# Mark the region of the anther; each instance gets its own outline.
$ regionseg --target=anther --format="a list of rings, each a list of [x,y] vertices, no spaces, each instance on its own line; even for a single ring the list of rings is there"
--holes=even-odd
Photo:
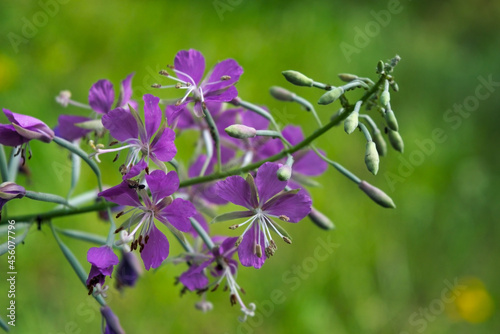
[[[119,156],[119,154],[118,152],[112,162],[116,162]]]
[[[242,237],[241,235],[240,238],[239,236],[235,243],[235,247],[238,247],[242,241],[243,238]]]
[[[155,83],[150,86],[153,88],[161,88],[161,84]]]
[[[235,294],[231,294],[230,296],[230,300],[231,306],[233,306],[237,303],[237,299]]]
[[[220,80],[223,81],[230,80],[231,78],[231,76],[227,75],[222,75]]]
[[[118,218],[124,214],[124,211],[122,211],[118,213],[115,217],[116,218]],[[115,233],[119,232],[119,230],[118,228],[115,232]],[[123,227],[119,227],[122,229],[123,229]]]
[[[145,244],[147,244],[149,239],[149,235],[146,235],[145,240]]]
[[[262,249],[260,245],[259,244],[255,244],[254,247],[254,254],[258,255],[256,256],[260,258],[262,257]]]
[[[288,222],[290,221],[290,218],[288,216],[284,215],[280,215],[279,218],[279,219],[283,221]]]
[[[219,284],[216,284],[211,290],[211,292],[213,292],[217,290],[219,286]]]
[[[116,229],[114,233],[118,233],[124,229],[123,225],[122,227],[121,225],[120,227]]]
[[[109,143],[109,146],[113,146],[119,143],[118,141],[111,141],[113,142]]]
[[[239,226],[239,224],[235,224],[230,226],[229,225],[229,229],[234,230],[238,228]]]
[[[179,88],[183,87],[182,83],[178,82],[177,84],[176,82],[175,88],[177,89],[181,89]]]
[[[167,65],[167,67],[173,70],[175,69],[175,66],[173,65]]]
[[[166,70],[162,70],[158,72],[160,73],[158,74],[165,76],[169,76],[169,74]]]
[[[286,243],[291,244],[292,243],[291,239],[285,236],[283,236],[283,239]]]

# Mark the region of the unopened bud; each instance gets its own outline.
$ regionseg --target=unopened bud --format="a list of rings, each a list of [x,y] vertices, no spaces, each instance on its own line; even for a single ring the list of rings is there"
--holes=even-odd
[[[400,91],[399,90],[399,87],[397,83],[394,81],[393,80],[390,84],[391,88],[396,92]]]
[[[376,175],[378,171],[379,167],[379,156],[376,148],[376,144],[372,141],[368,141],[366,145],[365,159],[365,163],[368,169],[372,174]]]
[[[279,168],[277,172],[277,176],[280,181],[287,181],[291,178],[292,172],[292,168],[289,166],[285,164]]]
[[[311,211],[308,216],[314,224],[323,229],[328,230],[334,229],[335,227],[333,223],[329,218],[319,211],[312,207]]]
[[[326,105],[331,103],[337,100],[344,92],[343,88],[341,87],[337,87],[322,95],[318,101],[318,104]]]
[[[60,104],[64,107],[67,107],[71,98],[71,92],[68,90],[63,90],[65,91],[61,91],[59,95],[56,98],[56,102]]]
[[[383,136],[379,129],[375,129],[373,133],[372,134],[372,139],[373,141],[376,145],[377,151],[379,154],[379,156],[385,156],[387,153],[387,145]]]
[[[393,109],[387,109],[384,114],[384,117],[389,128],[394,131],[398,131],[398,123],[394,113],[392,110]]]
[[[294,98],[295,94],[289,91],[284,88],[276,86],[272,86],[270,89],[270,94],[276,99],[282,101],[293,101],[293,96]]]
[[[25,188],[13,182],[5,182],[1,184],[0,185],[0,199],[5,200],[9,200],[17,198],[21,198],[25,196],[26,192]]]
[[[402,138],[399,132],[388,129],[388,133],[389,141],[394,149],[399,152],[402,153],[404,152],[404,143]]]
[[[359,122],[359,113],[357,112],[352,112],[344,121],[344,129],[347,134],[351,134],[358,126]]]
[[[364,192],[375,202],[383,207],[388,208],[396,208],[396,206],[391,198],[385,193],[381,190],[373,186],[365,181],[361,181],[359,184],[359,188]]]
[[[383,106],[387,106],[387,105],[390,101],[390,94],[388,90],[384,90],[381,94],[380,97],[380,101]]]
[[[240,139],[252,138],[256,136],[256,129],[243,125],[239,124],[235,124],[226,128],[225,131],[229,136]]]
[[[384,72],[384,66],[385,66],[383,61],[381,59],[377,64],[376,72],[379,74],[380,74]]]
[[[282,72],[286,80],[295,85],[302,86],[306,86],[311,87],[313,83],[312,79],[299,72],[291,70],[287,70]]]
[[[350,82],[354,80],[358,79],[358,76],[357,76],[353,74],[345,73],[342,73],[338,74],[338,76],[342,81],[346,82]]]

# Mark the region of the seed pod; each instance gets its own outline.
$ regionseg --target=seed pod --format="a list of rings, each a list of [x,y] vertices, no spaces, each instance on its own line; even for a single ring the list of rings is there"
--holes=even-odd
[[[338,99],[344,92],[344,91],[341,87],[337,87],[322,95],[318,101],[318,104],[326,105],[331,103]]]
[[[293,96],[294,98],[295,94],[289,91],[284,88],[276,86],[272,86],[270,89],[270,93],[275,99],[288,102],[289,101],[293,101]]]
[[[401,153],[405,152],[404,151],[404,143],[402,138],[399,132],[388,129],[388,135],[391,145],[395,150],[400,152]]]
[[[358,186],[364,192],[375,202],[383,207],[388,208],[396,208],[396,206],[391,198],[381,190],[373,186],[365,181],[361,181]]]
[[[368,169],[372,174],[376,175],[378,171],[379,167],[379,156],[376,148],[376,144],[372,141],[368,141],[366,145],[365,158],[365,163]]]
[[[238,124],[233,124],[225,129],[225,131],[229,136],[240,139],[252,138],[256,136],[256,129],[244,125]]]
[[[286,80],[295,85],[302,86],[306,86],[311,87],[313,83],[312,79],[299,72],[291,70],[287,70],[282,72]]]

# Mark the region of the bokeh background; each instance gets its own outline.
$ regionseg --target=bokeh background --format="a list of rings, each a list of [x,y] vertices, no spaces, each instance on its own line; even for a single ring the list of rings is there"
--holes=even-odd
[[[403,57],[394,74],[401,90],[391,100],[406,144],[404,155],[393,151],[382,160],[378,176],[371,176],[363,164],[364,140],[358,132],[348,137],[339,126],[318,141],[318,146],[357,175],[387,192],[397,204],[397,210],[384,209],[371,202],[354,184],[332,169],[317,179],[321,186],[311,190],[315,206],[335,222],[336,230],[325,232],[306,220],[289,228],[295,244],[281,246],[276,255],[260,270],[242,268],[238,282],[246,289],[245,302],[255,302],[260,313],[245,325],[238,323],[239,309],[230,306],[227,293],[220,291],[209,294],[215,310],[205,314],[193,309],[198,297],[192,293],[179,298],[180,288],[173,283],[185,267],[168,265],[143,276],[136,288],[110,294],[110,304],[128,333],[480,333],[496,333],[500,327],[498,308],[500,294],[498,269],[500,201],[498,167],[500,85],[495,83],[485,90],[481,80],[500,82],[500,66],[498,61],[500,2],[490,1],[311,1],[95,1],[35,1],[21,0],[0,2],[0,106],[37,117],[54,126],[60,113],[86,114],[75,107],[63,108],[53,100],[60,90],[69,89],[77,101],[86,102],[89,86],[103,77],[117,83],[134,70],[134,97],[139,100],[159,78],[156,72],[172,62],[177,50],[195,48],[204,53],[208,66],[225,58],[235,58],[246,70],[237,86],[242,98],[269,107],[281,123],[301,124],[308,134],[316,128],[313,118],[297,106],[272,100],[267,88],[280,84],[315,102],[322,91],[290,86],[279,72],[293,68],[319,81],[338,84],[337,73],[346,72],[373,77],[376,63],[398,54]],[[94,301],[85,291],[58,249],[47,225],[38,230],[33,226],[24,243],[17,248],[17,322],[11,333],[99,333],[101,320]],[[32,143],[33,157],[28,164],[32,177],[17,180],[29,189],[64,195],[69,186],[67,155],[52,144]],[[104,234],[107,226],[92,213],[82,216],[54,220],[54,225]],[[52,206],[19,199],[8,204],[9,215],[46,211]],[[62,237],[84,264],[88,244]],[[85,166],[77,193],[96,186],[94,177]],[[180,160],[188,160],[193,138],[179,137]],[[7,285],[2,272],[0,283],[0,316],[5,319]],[[333,252],[320,260],[314,257],[315,249],[326,242],[335,244]],[[117,182],[115,165],[103,162],[106,183]],[[317,108],[321,118],[327,120],[337,105]],[[277,289],[283,293],[279,303],[270,302]],[[465,113],[453,112],[454,106],[466,103]],[[439,128],[444,135],[438,143],[432,134]],[[6,273],[6,256],[2,256],[0,267]],[[36,22],[34,31],[25,27]],[[173,245],[172,255],[181,249]]]

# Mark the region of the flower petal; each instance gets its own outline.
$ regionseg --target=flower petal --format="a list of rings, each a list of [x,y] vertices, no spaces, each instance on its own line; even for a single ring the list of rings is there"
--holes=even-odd
[[[282,133],[285,139],[289,141],[292,145],[296,145],[300,142],[304,140],[304,136],[301,127],[297,126],[289,125],[283,129]]]
[[[223,89],[227,87],[232,85],[238,81],[240,77],[243,73],[243,68],[233,59],[226,59],[216,64],[213,68],[208,79],[203,81],[202,86],[205,94],[211,92]],[[227,76],[230,78],[227,80],[220,80],[223,76]]]
[[[193,84],[196,85],[201,81],[205,68],[205,60],[203,56],[199,51],[192,49],[188,51],[184,50],[179,51],[175,57],[174,64],[175,70],[183,72],[185,75],[176,72],[177,77],[180,79]]]
[[[146,134],[149,139],[153,137],[153,136],[160,126],[162,118],[162,112],[159,106],[160,99],[150,94],[146,94],[143,96],[144,104],[144,113]]]
[[[118,185],[113,187],[106,190],[102,192],[98,193],[98,197],[103,197],[108,201],[122,205],[126,205],[136,207],[142,205],[137,194],[135,190],[129,187],[129,186],[126,182],[122,182]]]
[[[162,131],[158,132],[154,139],[150,145],[150,154],[155,154],[157,158],[161,161],[166,162],[172,160],[175,156],[177,152],[176,147],[174,143],[175,137],[175,133],[171,128],[166,128]]]
[[[261,268],[264,263],[266,258],[265,254],[264,237],[264,233],[260,230],[259,225],[255,222],[244,235],[241,243],[238,247],[238,254],[240,262],[243,266],[249,267],[252,266],[257,269]],[[254,253],[255,245],[260,239],[260,246],[262,251],[262,255],[263,256],[259,257]]]
[[[138,138],[138,125],[136,120],[130,112],[130,111],[123,108],[117,108],[112,110],[106,114],[102,118],[102,122],[104,127],[109,130],[112,137],[122,142],[132,138]]]
[[[57,134],[60,137],[65,139],[69,141],[73,141],[81,138],[92,131],[88,129],[84,129],[75,125],[77,123],[81,123],[92,120],[92,118],[85,117],[81,116],[67,115],[60,115],[58,119]]]
[[[230,86],[227,90],[222,91],[212,91],[204,95],[205,101],[206,102],[228,102],[234,99],[238,96],[238,92],[236,88],[234,86]]]
[[[29,141],[30,140],[26,138],[17,133],[17,132],[13,126],[9,124],[8,125],[4,124],[0,124],[0,144],[15,147],[21,145]]]
[[[217,182],[216,189],[217,195],[223,199],[238,205],[245,207],[249,209],[253,209],[250,199],[251,197],[251,193],[249,184],[240,176],[228,176],[225,180]]]
[[[179,187],[179,179],[177,174],[175,171],[171,171],[166,174],[163,170],[156,170],[145,176],[146,181],[151,192],[154,204],[156,203],[164,198],[173,194]]]
[[[46,124],[37,118],[25,115],[14,113],[7,109],[3,109],[4,114],[5,114],[19,135],[20,135],[28,139],[35,139],[40,140],[47,143],[51,142],[54,136],[53,130],[49,128]]]
[[[148,166],[144,159],[141,159],[138,163],[131,167],[129,171],[124,175],[123,174],[122,180],[127,180],[137,176]]]
[[[111,266],[117,265],[120,262],[117,256],[109,246],[102,246],[100,247],[93,247],[88,250],[87,255],[87,261],[93,265],[94,265],[100,269],[106,269]]]
[[[320,175],[327,170],[328,164],[322,159],[312,150],[308,150],[304,151],[299,151],[294,154],[295,161],[293,165],[293,171],[304,175],[311,176],[316,176]]]
[[[272,197],[280,192],[286,188],[287,182],[285,181],[280,181],[277,176],[277,172],[281,165],[276,163],[267,162],[260,167],[259,167],[255,181],[258,190],[259,198],[259,202],[261,206],[268,201]]]
[[[116,106],[119,107],[126,107],[126,106],[130,100],[132,95],[132,88],[131,83],[132,79],[135,74],[135,72],[134,72],[130,74],[122,81],[120,89],[120,93]]]
[[[204,269],[210,264],[211,264],[213,260],[209,260],[204,262],[199,265],[191,265],[187,271],[180,275],[179,280],[181,283],[191,291],[203,289],[208,285],[209,281],[204,273]]]
[[[90,89],[88,98],[89,104],[94,111],[101,114],[106,114],[111,110],[114,100],[115,95],[114,94],[113,84],[109,81],[104,79],[96,82]]]
[[[298,193],[293,192],[295,191],[286,192],[277,196],[266,203],[262,208],[264,213],[278,217],[281,215],[284,215],[289,218],[289,222],[295,223],[301,220],[310,213],[311,209],[312,202],[310,197],[304,193],[301,189]]]
[[[141,257],[144,263],[146,271],[152,268],[157,268],[168,257],[169,253],[169,243],[167,238],[162,232],[157,229],[155,225],[152,225],[150,229],[148,241],[145,245],[141,253]]]
[[[178,230],[182,232],[189,232],[192,227],[189,218],[195,216],[197,212],[196,209],[192,203],[188,201],[183,199],[177,198],[169,205],[162,210],[160,216],[156,218],[163,223],[165,223],[165,219],[171,224]]]

